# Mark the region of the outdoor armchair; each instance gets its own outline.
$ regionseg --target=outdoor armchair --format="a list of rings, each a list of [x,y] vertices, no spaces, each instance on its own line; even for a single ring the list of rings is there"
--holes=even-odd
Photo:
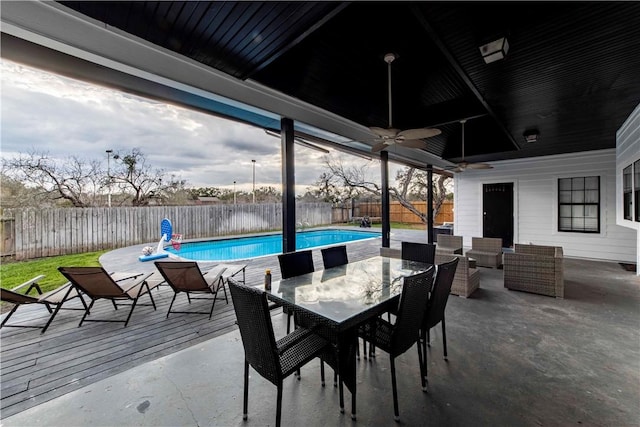
[[[451,288],[451,292],[452,294],[464,297],[468,297],[480,287],[480,273],[479,269],[471,265],[469,258],[467,256],[451,254],[438,254],[437,252],[435,259],[436,264],[441,264],[450,261],[455,257],[459,260]]]
[[[463,248],[463,237],[452,235],[440,234],[437,236],[436,249],[436,254],[442,253],[443,254],[462,254]]]
[[[486,267],[499,268],[502,264],[502,238],[472,237],[472,248],[467,251],[465,255],[476,260],[477,265]]]
[[[225,282],[222,275],[226,268],[218,266],[211,269],[203,274],[196,262],[188,261],[156,261],[155,264],[158,270],[165,280],[173,290],[174,294],[166,316],[168,318],[170,313],[195,314],[208,314],[211,319],[216,300],[223,299],[217,295],[221,289],[224,293],[224,299],[228,305],[228,299],[225,286]],[[192,299],[205,299],[212,300],[211,310],[207,312],[197,311],[172,311],[173,305],[179,293],[185,293],[190,304]],[[192,295],[210,295],[208,296],[194,296]]]
[[[110,274],[101,267],[59,267],[58,269],[71,283],[76,289],[92,300],[86,308],[85,312],[79,324],[81,327],[84,321],[103,322],[122,322],[126,328],[136,306],[149,304],[138,304],[139,297],[148,294],[155,311],[156,307],[151,292],[159,283],[148,283],[147,279],[154,273],[142,274],[132,274],[122,273]],[[109,300],[117,311],[119,301],[129,301],[131,306],[128,316],[125,320],[107,319],[86,319],[95,302],[102,299]]]
[[[0,327],[42,328],[41,333],[45,332],[59,311],[64,303],[78,296],[83,303],[84,308],[72,308],[64,307],[65,310],[86,310],[87,306],[81,294],[69,282],[55,289],[43,294],[38,282],[46,276],[40,275],[10,290],[4,289],[0,289],[1,300],[15,305],[1,323]],[[7,324],[7,322],[20,306],[28,304],[41,304],[45,306],[50,314],[49,318],[44,326],[39,326],[23,324]],[[28,295],[33,290],[37,291],[37,295]],[[25,293],[17,292],[26,287],[27,289]],[[51,306],[55,306],[55,310],[52,310]]]

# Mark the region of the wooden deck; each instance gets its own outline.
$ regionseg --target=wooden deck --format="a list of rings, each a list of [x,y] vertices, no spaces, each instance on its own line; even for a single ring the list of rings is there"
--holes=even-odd
[[[37,329],[3,327],[0,334],[1,339],[0,368],[1,397],[0,409],[4,418],[120,372],[224,334],[236,328],[234,311],[231,302],[217,301],[212,318],[202,314],[172,314],[167,320],[166,313],[173,293],[168,286],[162,286],[152,292],[157,306],[157,312],[150,306],[137,306],[127,327],[117,323],[85,323],[78,328],[82,312],[61,310],[44,335]],[[271,268],[274,281],[280,278],[277,257],[273,256],[247,261],[246,280],[249,285],[262,283],[265,268]],[[380,239],[348,243],[348,255],[351,262],[379,254]],[[46,323],[48,312],[41,306],[20,307],[10,321],[36,325]],[[92,308],[91,318],[124,319],[128,313],[128,307],[122,307],[116,312],[110,302],[101,301]],[[108,270],[130,271],[131,266],[155,268],[152,263],[137,263],[137,248],[127,255],[133,263],[119,262],[117,257],[106,258],[108,262],[101,261]],[[196,299],[189,307],[197,311],[208,310],[209,302]],[[189,309],[185,296],[180,294],[173,309]],[[320,250],[313,250],[316,270],[323,269]],[[425,239],[424,232],[412,232],[416,240]],[[81,306],[80,300],[68,302],[68,307]],[[150,300],[145,296],[140,299],[143,304]]]

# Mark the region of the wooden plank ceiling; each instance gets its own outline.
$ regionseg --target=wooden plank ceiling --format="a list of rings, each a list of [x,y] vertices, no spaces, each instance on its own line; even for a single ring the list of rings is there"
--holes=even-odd
[[[640,100],[640,2],[241,2],[101,1],[93,2],[61,1],[64,6],[242,80],[251,80],[366,126],[388,127],[387,65],[382,58],[390,51],[399,57],[392,63],[393,127],[403,129],[435,126],[443,133],[426,141],[426,151],[453,162],[461,161],[461,119],[469,118],[465,130],[465,152],[467,161],[486,161],[615,148],[615,133]],[[486,65],[478,46],[505,35],[510,45],[506,58]],[[534,128],[539,134],[538,142],[526,144],[522,134]]]

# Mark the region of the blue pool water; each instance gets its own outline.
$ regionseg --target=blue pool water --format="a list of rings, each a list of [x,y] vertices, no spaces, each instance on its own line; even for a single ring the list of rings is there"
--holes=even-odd
[[[278,254],[282,253],[282,234],[272,234],[259,236],[234,238],[208,241],[182,243],[180,250],[176,250],[170,246],[164,250],[185,259],[197,261],[231,261]],[[379,232],[332,229],[325,230],[305,231],[296,233],[296,246],[297,250],[328,246],[358,240],[382,237]]]

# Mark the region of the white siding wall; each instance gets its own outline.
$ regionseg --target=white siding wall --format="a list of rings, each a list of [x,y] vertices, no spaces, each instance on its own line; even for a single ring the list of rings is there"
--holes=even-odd
[[[455,209],[454,213],[455,235],[463,235],[465,247],[471,247],[471,237],[483,236],[482,223],[482,184],[509,182],[514,183],[514,243],[530,243],[544,245],[562,246],[566,256],[628,262],[635,262],[637,249],[636,233],[616,224],[616,162],[615,149],[574,154],[492,162],[494,168],[489,170],[469,170],[455,175]],[[581,177],[600,176],[601,195],[600,224],[601,232],[597,234],[558,232],[557,222],[558,178]]]
[[[616,218],[617,224],[634,231],[636,238],[636,265],[640,265],[640,222],[625,220],[623,217],[623,203],[622,172],[625,167],[632,165],[635,161],[640,160],[640,106],[639,104],[633,112],[617,132],[616,137]],[[640,275],[640,269],[636,268],[637,274]]]

